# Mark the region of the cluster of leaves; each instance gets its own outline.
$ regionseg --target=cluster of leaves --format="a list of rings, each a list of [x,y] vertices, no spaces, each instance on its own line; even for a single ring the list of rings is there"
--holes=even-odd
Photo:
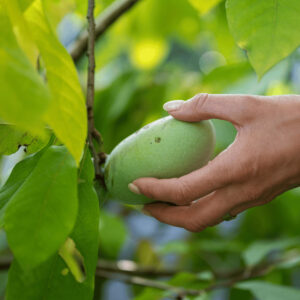
[[[87,121],[84,97],[75,66],[70,56],[58,39],[48,19],[45,1],[24,1],[14,0],[1,2],[0,11],[0,61],[1,101],[0,105],[1,131],[1,155],[7,155],[16,152],[20,146],[24,146],[27,153],[26,157],[17,164],[0,191],[0,228],[5,228],[7,244],[15,257],[9,271],[6,292],[6,299],[76,299],[89,299],[93,296],[94,276],[98,254],[98,237],[99,207],[97,195],[93,187],[94,169],[89,152],[84,150],[87,131]]]
[[[219,281],[220,274],[228,274],[233,270],[244,270],[248,272],[263,264],[276,261],[260,280],[233,283],[230,290],[222,294],[222,298],[239,299],[300,299],[299,290],[288,286],[299,280],[300,249],[299,235],[299,190],[290,191],[268,206],[251,210],[226,227],[222,225],[199,234],[190,235],[161,244],[157,240],[171,228],[162,225],[146,240],[136,236],[130,225],[131,218],[137,215],[133,210],[105,203],[99,219],[99,203],[93,184],[94,171],[89,152],[85,150],[87,123],[83,92],[80,83],[85,84],[88,59],[84,58],[76,65],[58,39],[55,30],[63,18],[83,25],[88,1],[76,0],[3,0],[0,5],[0,87],[0,157],[14,153],[21,146],[26,148],[25,158],[18,163],[0,190],[0,256],[13,253],[14,260],[8,272],[0,272],[0,299],[6,289],[6,300],[25,299],[93,299],[102,299],[103,281],[97,279],[94,293],[94,276],[97,263],[99,240],[101,259],[116,260],[120,257],[130,258],[142,266],[154,266],[159,270],[168,266],[168,256],[175,256],[178,273],[170,279],[161,278],[168,286],[183,289],[205,289]],[[195,0],[147,0],[137,4],[128,14],[118,21],[104,37],[97,42],[96,62],[97,66],[95,108],[96,125],[104,138],[106,151],[110,152],[117,143],[143,125],[164,115],[161,108],[163,102],[168,99],[186,99],[201,91],[213,93],[236,93],[279,94],[296,92],[296,87],[291,75],[299,58],[297,53],[290,54],[300,45],[300,26],[298,19],[300,4],[298,0],[285,1]],[[235,136],[235,129],[226,122],[214,120],[217,131],[217,153],[227,147]],[[135,287],[132,292],[137,300],[172,298],[175,290],[164,291],[157,289]],[[186,296],[185,299],[213,299],[214,293],[208,292],[197,296]],[[113,0],[97,1],[96,15]],[[121,251],[129,240],[133,246],[125,253]],[[274,68],[275,63],[290,56]],[[256,73],[261,80],[257,82]]]

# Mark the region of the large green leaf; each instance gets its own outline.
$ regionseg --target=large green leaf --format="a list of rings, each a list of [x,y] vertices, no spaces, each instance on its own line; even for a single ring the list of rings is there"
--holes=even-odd
[[[35,66],[37,60],[38,54],[35,43],[33,42],[30,30],[27,23],[24,18],[23,11],[29,3],[25,3],[20,0],[3,0],[5,10],[11,21],[11,23],[14,29],[15,34],[19,44],[26,54],[32,65]]]
[[[243,254],[243,257],[247,265],[252,266],[258,263],[267,255],[272,251],[274,251],[283,250],[293,246],[300,245],[300,240],[299,236],[294,238],[290,238],[272,241],[264,240],[266,241],[257,241],[252,244],[247,248]]]
[[[230,29],[235,39],[239,46],[247,51],[249,59],[257,74],[261,77],[264,73],[281,60],[286,57],[300,45],[300,24],[299,20],[300,8],[300,0],[246,0],[242,1],[238,0],[227,0],[226,4],[227,10],[227,15]]]
[[[8,242],[19,264],[25,269],[33,268],[49,258],[62,244],[73,228],[76,218],[78,204],[77,193],[77,186],[76,165],[74,160],[65,147],[52,146],[43,153],[38,162],[16,191],[12,194],[6,208],[4,219]]]
[[[254,296],[259,300],[283,300],[281,299],[290,300],[299,300],[300,298],[300,289],[284,286],[272,284],[267,282],[259,281],[245,281],[247,282],[242,282],[235,285],[235,287],[239,289],[243,289],[251,291]]]
[[[16,126],[7,124],[0,124],[0,155],[9,155],[17,151],[21,145],[26,147],[26,153],[29,154],[36,152],[46,145],[49,139],[49,134],[47,137],[43,138],[33,135],[28,132],[20,131]]]
[[[52,100],[46,115],[46,121],[51,126],[59,140],[64,143],[78,164],[82,154],[87,132],[87,120],[85,103],[75,66],[69,54],[57,38],[49,23],[41,0],[36,0],[26,12],[26,16],[45,65],[47,74],[47,79],[52,95]]]
[[[48,90],[24,53],[19,46],[14,34],[10,21],[7,16],[0,12],[0,93],[1,97],[0,106],[0,118],[5,121],[17,125],[24,130],[29,130],[30,132],[41,133],[44,125],[43,120],[43,115],[48,107],[48,103],[50,98]]]
[[[6,297],[9,300],[23,299],[21,300],[65,300],[69,299],[76,300],[91,300],[93,297],[94,279],[94,275],[97,262],[98,246],[98,237],[99,207],[97,197],[92,184],[93,174],[93,168],[90,156],[88,154],[85,158],[79,175],[80,181],[78,188],[79,202],[79,209],[76,224],[71,236],[77,247],[84,259],[84,265],[86,272],[86,280],[82,283],[76,281],[63,260],[57,253],[55,255],[32,271],[24,272],[20,267],[16,261],[14,261],[9,272],[9,279]]]
[[[18,190],[33,170],[38,162],[42,154],[42,151],[33,156],[30,156],[18,163],[14,168],[10,176],[4,186],[0,190],[0,228],[4,226],[4,219],[5,211],[9,201]]]

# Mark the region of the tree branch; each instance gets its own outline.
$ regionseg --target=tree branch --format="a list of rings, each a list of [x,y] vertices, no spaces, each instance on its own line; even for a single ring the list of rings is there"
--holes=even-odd
[[[98,269],[110,272],[120,273],[133,275],[135,276],[139,276],[162,277],[169,277],[174,275],[179,272],[179,270],[171,269],[160,269],[151,267],[147,267],[141,266],[130,260],[125,260],[111,261],[100,259],[98,262],[97,267]]]
[[[201,291],[192,289],[188,289],[180,287],[171,286],[171,285],[161,281],[153,280],[150,279],[137,276],[131,276],[123,274],[119,274],[111,272],[100,270],[96,270],[96,276],[107,279],[109,279],[121,281],[129,284],[140,285],[138,286],[149,287],[164,290],[169,291],[175,294],[176,295],[191,295],[195,296],[200,295],[204,293],[204,291]]]
[[[103,186],[105,186],[102,172],[100,166],[102,162],[101,157],[97,152],[96,148],[94,144],[94,139],[100,147],[103,145],[102,138],[100,134],[95,127],[94,120],[94,110],[93,112],[94,104],[95,80],[95,21],[94,16],[95,0],[88,0],[88,12],[87,16],[88,24],[88,50],[87,54],[89,63],[88,66],[87,94],[86,107],[87,105],[88,129],[88,142],[91,153],[92,153],[95,171],[95,176],[98,181],[99,179]]]
[[[97,20],[95,30],[95,38],[97,39],[120,17],[132,7],[140,0],[117,0],[110,5],[99,17]],[[75,62],[79,60],[88,49],[88,43],[89,33],[85,31],[73,45],[70,51],[70,54]]]
[[[182,299],[186,296],[199,296],[207,292],[223,287],[230,287],[234,286],[238,282],[247,280],[266,275],[272,271],[276,266],[283,263],[287,263],[292,261],[296,258],[300,256],[299,251],[292,250],[287,252],[285,256],[268,262],[259,264],[251,268],[247,268],[239,270],[235,270],[228,272],[228,278],[222,277],[227,275],[223,273],[221,277],[216,276],[216,282],[201,290],[187,289],[183,287],[177,287],[171,286],[164,282],[153,280],[137,276],[133,276],[132,272],[129,276],[129,270],[127,270],[127,274],[119,274],[123,272],[113,272],[102,268],[97,268],[96,275],[102,278],[112,279],[122,281],[130,284],[141,285],[139,286],[150,287],[165,290],[175,293],[178,299]],[[216,271],[215,274],[219,274]]]
[[[131,284],[154,288],[169,291],[175,294],[179,300],[185,297],[183,296],[194,296],[201,295],[207,292],[223,287],[232,287],[238,282],[251,279],[265,275],[269,273],[278,265],[291,262],[300,256],[300,252],[294,249],[285,253],[283,257],[275,259],[271,261],[259,264],[250,269],[248,268],[230,271],[227,274],[214,272],[221,275],[216,277],[216,282],[201,290],[189,289],[182,287],[175,287],[165,282],[142,277],[142,276],[161,277],[169,277],[174,275],[179,272],[179,270],[167,269],[159,269],[140,266],[134,262],[129,260],[121,260],[114,262],[101,259],[98,262],[96,272],[96,276],[107,279],[117,280]],[[5,257],[0,257],[0,270],[8,270],[12,261],[12,256],[7,256]],[[223,277],[228,276],[227,279]]]

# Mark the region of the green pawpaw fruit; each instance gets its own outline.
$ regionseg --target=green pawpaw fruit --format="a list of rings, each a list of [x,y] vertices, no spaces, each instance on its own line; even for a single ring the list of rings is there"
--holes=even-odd
[[[215,144],[215,132],[211,121],[192,122],[194,123],[180,121],[169,116],[151,123],[129,136],[116,146],[108,157],[104,167],[105,171],[105,181],[108,191],[107,198],[117,200],[127,204],[145,204],[153,201],[145,196],[132,193],[128,188],[128,184],[138,178],[143,177],[169,178],[182,176],[203,166],[208,162],[213,152]]]

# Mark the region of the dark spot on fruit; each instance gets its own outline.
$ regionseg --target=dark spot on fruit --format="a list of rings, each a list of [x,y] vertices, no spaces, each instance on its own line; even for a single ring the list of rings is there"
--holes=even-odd
[[[155,143],[160,143],[161,142],[161,138],[159,137],[155,137]]]

